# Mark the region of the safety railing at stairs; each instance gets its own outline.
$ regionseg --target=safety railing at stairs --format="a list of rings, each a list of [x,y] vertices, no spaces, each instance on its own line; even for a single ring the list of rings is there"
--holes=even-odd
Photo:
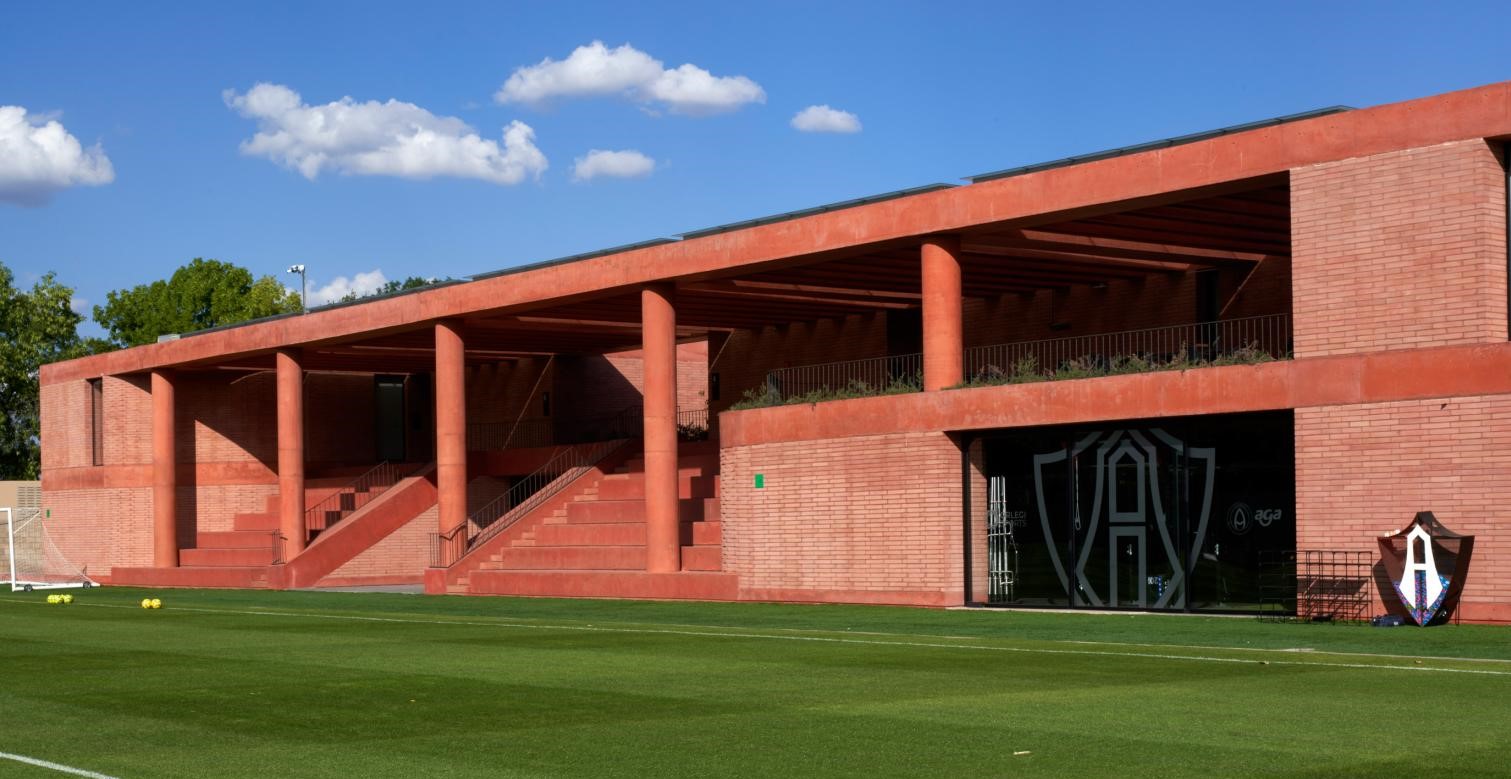
[[[385,461],[361,475],[305,512],[305,532],[311,536],[330,527],[363,507],[407,475],[406,469],[400,465]]]
[[[466,552],[503,532],[520,519],[569,486],[626,443],[626,439],[616,439],[583,446],[565,447],[534,472],[514,482],[507,492],[473,513],[466,522],[446,532],[431,534],[432,567],[445,568],[455,564]]]

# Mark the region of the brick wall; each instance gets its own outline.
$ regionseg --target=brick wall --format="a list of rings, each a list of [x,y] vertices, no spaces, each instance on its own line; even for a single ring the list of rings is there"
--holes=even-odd
[[[469,423],[512,423],[523,414],[526,419],[542,416],[541,392],[552,392],[559,362],[533,358],[518,361],[479,366],[469,369],[466,377],[467,419]]]
[[[962,599],[960,452],[957,444],[940,432],[766,444],[721,450],[721,510],[724,570],[740,574],[741,598],[850,601],[939,605],[958,604]],[[753,488],[754,474],[764,474],[765,489]]]
[[[329,465],[362,465],[376,463],[376,418],[374,377],[367,375],[332,374],[305,374],[304,386],[306,463],[312,471]],[[276,447],[276,398],[273,374],[267,374],[273,416],[266,421],[273,426],[274,443]]]
[[[136,488],[111,488],[46,492],[43,499],[44,508],[52,513],[44,521],[51,537],[69,561],[84,568],[92,576],[108,576],[113,566],[147,566],[152,564],[152,543],[151,534],[152,496],[150,487]]]
[[[1291,175],[1296,354],[1306,357],[1353,352],[1507,340],[1507,267],[1505,174],[1494,150],[1484,141],[1472,140],[1323,164],[1295,170]]]
[[[759,330],[742,329],[732,332],[723,346],[710,352],[710,371],[720,373],[721,399],[709,403],[714,412],[722,411],[740,400],[745,391],[764,386],[766,374],[776,368],[885,356],[887,351],[886,321],[883,314],[858,314],[839,319],[829,319],[763,328]]]
[[[1465,619],[1511,621],[1511,478],[1511,396],[1457,398],[1299,409],[1295,412],[1298,538],[1298,549],[1355,549],[1376,554],[1378,535],[1404,527],[1418,511],[1429,510],[1455,532],[1476,535],[1472,564],[1463,598]]]
[[[88,422],[89,395],[87,381],[72,381],[59,384],[45,385],[40,388],[41,464],[42,469],[85,466],[91,465],[90,432]]]
[[[276,465],[277,453],[277,430],[275,376],[270,372],[243,375],[181,374],[175,379],[175,429],[178,463],[238,462],[255,461]],[[147,412],[150,462],[150,391]]]
[[[321,585],[328,586],[363,583],[413,583],[422,580],[424,569],[430,565],[430,534],[436,530],[438,508],[434,505],[345,563],[321,580]]]

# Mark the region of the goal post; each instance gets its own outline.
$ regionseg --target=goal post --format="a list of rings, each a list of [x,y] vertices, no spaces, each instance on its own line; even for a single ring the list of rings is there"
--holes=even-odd
[[[52,540],[43,522],[41,510],[0,508],[5,523],[4,548],[5,555],[3,575],[12,592],[47,589],[84,588],[98,586],[83,569],[71,563]]]

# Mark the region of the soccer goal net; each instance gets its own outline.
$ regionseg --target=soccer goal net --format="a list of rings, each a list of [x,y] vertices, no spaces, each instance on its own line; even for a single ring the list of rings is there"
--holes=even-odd
[[[24,590],[94,587],[96,583],[88,577],[84,570],[72,564],[61,552],[48,534],[40,510],[0,507],[0,519],[4,520],[5,530],[0,542],[4,544],[4,570],[0,573],[13,591]]]

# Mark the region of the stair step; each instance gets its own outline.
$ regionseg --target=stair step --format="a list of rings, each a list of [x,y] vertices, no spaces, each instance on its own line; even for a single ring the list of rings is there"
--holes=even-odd
[[[238,531],[270,531],[279,529],[280,522],[277,510],[269,513],[256,513],[236,514],[233,518],[233,530]]]
[[[271,542],[271,531],[213,531],[197,533],[195,547],[202,549],[223,549],[248,548],[261,546],[270,548]]]
[[[174,568],[114,567],[107,583],[118,586],[236,588],[267,588],[270,568],[266,567],[203,567],[182,566]]]
[[[180,550],[181,567],[243,567],[272,565],[273,555],[270,539],[265,539],[265,543],[257,547],[235,548],[193,548]]]
[[[605,477],[600,483],[598,499],[603,500],[642,500],[645,494],[643,474],[616,474]],[[685,499],[718,497],[718,486],[717,477],[705,476],[681,475],[678,480],[679,490],[679,498]]]
[[[711,600],[735,600],[738,596],[738,579],[734,574],[696,572],[660,573],[577,570],[547,571],[522,571],[480,570],[471,575],[469,591],[474,594],[488,594],[534,596]]]
[[[693,545],[702,546],[718,546],[722,544],[722,523],[718,521],[705,521],[691,523],[685,526],[690,529],[690,540]]]
[[[570,524],[542,526],[531,541],[532,545],[549,546],[643,546],[646,541],[646,525],[640,521],[630,522],[606,522],[587,524]]]
[[[485,562],[478,570],[644,570],[646,562],[646,550],[644,546],[543,546],[512,548],[504,550],[499,560]]]
[[[718,546],[683,546],[681,550],[681,565],[683,571],[722,571],[722,549]]]

